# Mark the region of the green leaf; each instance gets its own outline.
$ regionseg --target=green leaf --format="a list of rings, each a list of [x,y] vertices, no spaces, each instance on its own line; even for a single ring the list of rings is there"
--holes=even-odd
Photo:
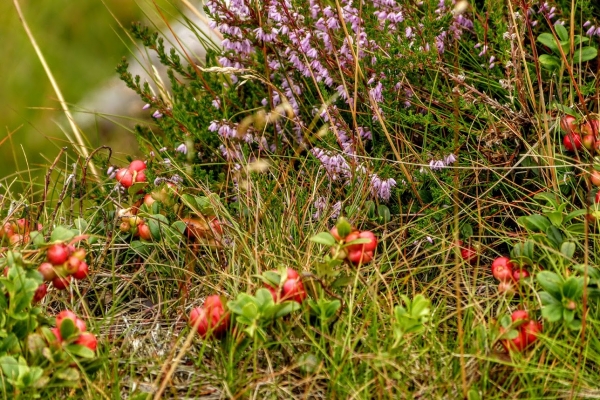
[[[344,238],[351,233],[352,229],[352,227],[348,220],[344,217],[339,217],[336,224],[337,231],[340,237]]]
[[[36,248],[38,248],[45,245],[46,243],[44,239],[44,237],[42,233],[38,231],[33,231],[29,234],[32,242]]]
[[[582,223],[574,223],[576,224],[572,224],[566,227],[566,230],[571,233],[584,234],[585,230],[585,225]]]
[[[543,33],[538,36],[537,41],[549,48],[554,52],[558,54],[560,54],[558,46],[554,38],[554,36],[550,33]]]
[[[554,28],[558,37],[561,41],[568,41],[569,39],[569,35],[565,27],[559,24],[555,24],[557,25],[554,25]]]
[[[57,372],[56,375],[57,378],[68,381],[77,381],[80,379],[80,375],[77,369],[75,368],[67,368],[67,369],[60,371]]]
[[[341,302],[339,300],[335,299],[333,300],[328,302],[325,306],[324,314],[326,319],[332,318],[337,312],[341,306]]]
[[[145,187],[148,186],[148,182],[138,182],[134,183],[129,187],[127,191],[130,197],[134,197],[135,196],[139,193],[144,191]]]
[[[473,228],[471,224],[466,223],[460,228],[461,236],[464,240],[466,240],[472,236],[473,236],[474,233]]]
[[[594,48],[589,46],[587,46],[580,49],[575,50],[573,58],[574,62],[584,62],[589,61],[597,57],[597,49]]]
[[[67,340],[76,334],[78,331],[72,319],[68,318],[64,318],[66,319],[63,319],[60,325],[60,333],[61,337],[65,340]]]
[[[378,215],[380,219],[383,223],[388,223],[391,219],[391,215],[388,207],[384,205],[379,205],[378,208]]]
[[[270,291],[265,288],[262,288],[258,289],[255,295],[256,301],[259,308],[261,309],[272,306],[274,304],[273,297],[270,292]]]
[[[245,304],[242,308],[241,315],[250,320],[252,320],[257,319],[258,315],[258,309],[257,305],[253,302]]]
[[[562,312],[562,316],[565,321],[565,322],[569,323],[573,321],[575,317],[575,313],[574,310],[570,310],[566,308],[563,308]]]
[[[541,215],[537,214],[532,214],[534,215],[520,217],[517,221],[519,225],[523,226],[528,229],[534,232],[545,232],[551,224],[549,220],[545,217]]]
[[[562,212],[558,211],[552,211],[550,212],[546,212],[545,215],[550,221],[554,226],[559,227],[562,225],[563,220],[563,216]]]
[[[286,301],[280,304],[280,306],[281,306],[274,316],[275,318],[279,318],[289,314],[299,309],[300,309],[300,304],[294,301]]]
[[[66,347],[66,348],[70,353],[82,358],[87,359],[93,359],[95,356],[95,354],[92,350],[85,346],[76,344],[71,344]]]
[[[8,356],[0,357],[0,367],[3,373],[8,379],[13,380],[17,380],[19,375],[19,365],[16,359],[12,357]]]
[[[158,214],[152,214],[147,219],[148,226],[150,230],[152,236],[154,240],[160,241],[162,237],[162,230],[168,227],[169,223],[168,219],[164,215]]]
[[[321,232],[316,235],[310,238],[309,240],[315,243],[322,244],[328,246],[333,246],[337,243],[334,237],[328,232]]]
[[[572,259],[576,249],[576,247],[575,243],[568,241],[564,241],[561,246],[560,251],[564,256],[564,257],[568,259]]]
[[[550,207],[555,210],[559,207],[560,202],[557,200],[556,195],[548,192],[542,192],[535,195],[534,194],[534,199],[537,200],[545,200],[547,203],[546,207]]]
[[[77,218],[76,220],[75,218],[74,225],[75,227],[79,232],[81,234],[86,231],[88,227],[88,223],[85,219],[81,218]]]
[[[185,231],[186,227],[186,223],[182,221],[176,221],[170,226],[174,229],[179,233],[180,233],[182,236]]]
[[[552,304],[554,305],[549,305],[542,308],[542,316],[550,322],[556,322],[560,321],[563,317],[563,308],[561,304]]]
[[[578,300],[582,296],[584,284],[584,280],[583,277],[577,277],[571,276],[563,283],[562,288],[563,297],[573,300]]]
[[[574,330],[580,330],[582,326],[582,321],[578,319],[574,319],[568,323],[568,325],[569,329]]]
[[[570,213],[564,218],[564,222],[566,223],[573,219],[574,218],[584,215],[587,213],[587,210],[583,209],[578,209],[580,210],[576,210]]]
[[[562,289],[563,280],[560,276],[553,272],[547,271],[541,271],[536,275],[536,279],[545,291],[549,293],[556,299],[562,299]]]
[[[559,249],[563,241],[563,237],[561,233],[556,226],[552,225],[546,230],[546,234],[548,239],[553,246],[554,248]]]
[[[51,242],[66,242],[71,240],[75,235],[75,234],[72,230],[67,228],[63,226],[57,226],[52,232],[50,239]]]

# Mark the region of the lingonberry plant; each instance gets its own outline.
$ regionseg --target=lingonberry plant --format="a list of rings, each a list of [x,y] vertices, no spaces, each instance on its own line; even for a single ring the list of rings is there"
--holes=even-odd
[[[593,396],[596,391],[600,277],[597,248],[600,214],[600,169],[596,70],[599,23],[581,18],[598,12],[594,2],[512,2],[432,0],[416,1],[208,0],[205,9],[212,34],[221,41],[213,47],[186,17],[194,42],[204,42],[206,53],[193,51],[178,38],[170,43],[139,23],[131,31],[167,68],[167,80],[153,64],[153,83],[131,75],[125,62],[117,68],[124,82],[141,96],[148,123],[135,128],[142,156],[104,154],[103,147],[61,168],[62,152],[39,189],[30,192],[43,198],[39,204],[3,186],[1,233],[5,266],[0,303],[9,317],[0,316],[0,381],[8,394],[20,394],[42,383],[55,387],[79,386],[83,373],[99,365],[97,349],[107,348],[101,376],[110,392],[102,397],[189,397],[201,393],[216,397],[435,398],[494,398],[500,393],[530,398]],[[112,342],[106,347],[89,329],[100,324]],[[106,176],[88,172],[89,162],[106,168]],[[60,394],[78,397],[84,390]]]

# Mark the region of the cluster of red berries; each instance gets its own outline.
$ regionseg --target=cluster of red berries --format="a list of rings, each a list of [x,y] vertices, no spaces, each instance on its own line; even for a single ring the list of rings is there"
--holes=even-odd
[[[6,222],[0,229],[0,237],[3,242],[7,240],[9,244],[14,245],[28,243],[30,239],[29,234],[31,230],[30,227],[30,222],[24,218],[21,218],[11,222]],[[44,228],[39,222],[37,225],[37,230],[40,231]]]
[[[215,337],[220,337],[226,332],[229,326],[230,316],[228,312],[226,312],[225,307],[220,296],[216,295],[211,295],[206,298],[202,306],[193,309],[190,314],[189,323],[191,327],[195,327],[199,335],[203,338],[212,335]]]
[[[123,187],[127,188],[131,187],[135,183],[146,182],[146,178],[144,170],[146,169],[146,165],[143,161],[139,160],[133,160],[127,168],[123,168],[119,169],[116,173],[116,179]]]
[[[279,303],[288,300],[294,301],[301,304],[306,299],[307,295],[300,277],[299,276],[298,272],[291,268],[287,268],[285,282],[281,278],[278,286],[273,286],[265,283],[265,287],[271,294],[275,303]],[[272,271],[276,273],[279,271]]]
[[[118,215],[121,220],[119,227],[120,231],[126,233],[131,233],[135,237],[140,237],[140,239],[148,241],[152,240],[152,237],[150,229],[146,222],[141,218],[133,214],[132,209],[123,209],[118,211]]]
[[[92,351],[96,351],[97,345],[97,338],[92,333],[86,332],[87,328],[85,322],[77,317],[76,314],[69,310],[65,310],[56,315],[56,327],[50,328],[58,343],[65,342],[61,336],[60,329],[63,322],[68,319],[72,321],[78,332],[77,338],[72,342],[87,347]]]
[[[44,281],[53,283],[54,287],[61,291],[68,288],[73,278],[80,280],[86,278],[89,273],[89,266],[85,261],[86,253],[85,249],[62,243],[57,243],[48,247],[46,255],[48,261],[41,263],[37,270],[42,274]]]
[[[492,263],[491,268],[493,276],[500,281],[499,288],[498,287],[499,292],[511,292],[513,289],[513,283],[517,283],[523,279],[528,277],[531,275],[527,270],[520,268],[507,257],[497,257]]]
[[[542,331],[542,324],[535,320],[531,320],[527,311],[523,310],[517,310],[512,313],[511,318],[513,324],[518,324],[516,327],[518,335],[512,339],[503,339],[501,342],[504,347],[508,350],[512,350],[521,351],[536,341],[538,336]],[[506,332],[506,328],[500,327],[500,333],[503,334]]]
[[[190,326],[196,329],[198,333],[202,338],[213,337],[220,337],[227,331],[230,321],[230,316],[226,309],[220,296],[216,295],[211,295],[206,298],[202,306],[194,308],[190,313],[189,322]],[[275,303],[279,303],[285,301],[294,301],[301,304],[306,299],[307,295],[298,272],[288,267],[285,274],[285,281],[281,275],[279,285],[265,284],[265,287],[271,294]],[[280,271],[271,271],[278,275]]]
[[[341,236],[336,225],[330,230],[330,234],[334,237],[336,241],[348,244],[337,256],[341,259],[346,259],[353,264],[357,265],[360,264],[365,264],[372,261],[374,252],[377,246],[377,237],[370,231],[365,231],[353,230],[345,236]],[[356,244],[350,244],[350,243],[359,239],[367,239],[369,242]]]
[[[566,133],[563,139],[563,144],[568,151],[574,152],[575,150],[580,151],[583,147],[590,151],[592,154],[600,152],[600,142],[597,137],[599,133],[600,121],[596,120],[592,120],[579,124],[578,125],[575,117],[568,115],[561,119],[561,127]]]

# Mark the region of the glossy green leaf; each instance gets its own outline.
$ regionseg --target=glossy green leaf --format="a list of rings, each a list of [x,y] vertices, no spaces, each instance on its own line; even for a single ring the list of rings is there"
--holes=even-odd
[[[309,240],[315,243],[322,244],[326,246],[333,246],[337,243],[334,237],[328,232],[321,232],[316,235],[310,238]]]
[[[576,49],[574,53],[573,60],[578,63],[581,62],[586,62],[596,58],[597,54],[597,49],[594,48],[589,46],[587,46],[580,49]]]

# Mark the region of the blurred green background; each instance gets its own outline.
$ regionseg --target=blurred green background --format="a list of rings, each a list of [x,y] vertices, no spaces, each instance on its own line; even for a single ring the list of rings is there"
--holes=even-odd
[[[21,9],[68,103],[74,105],[108,79],[116,76],[115,68],[123,56],[129,56],[131,44],[118,22],[128,29],[132,21],[143,20],[146,13],[151,12],[152,2],[148,0],[87,0],[83,1],[63,0],[20,0]],[[50,83],[21,24],[12,0],[2,0],[0,4],[0,36],[3,40],[0,49],[0,158],[0,178],[6,178],[10,181],[17,177],[24,182],[30,182],[29,168],[38,184],[46,168],[58,154],[60,148],[69,144],[62,130],[70,131]],[[96,128],[92,127],[84,132],[92,148],[104,143]],[[122,136],[127,131],[123,128]]]

